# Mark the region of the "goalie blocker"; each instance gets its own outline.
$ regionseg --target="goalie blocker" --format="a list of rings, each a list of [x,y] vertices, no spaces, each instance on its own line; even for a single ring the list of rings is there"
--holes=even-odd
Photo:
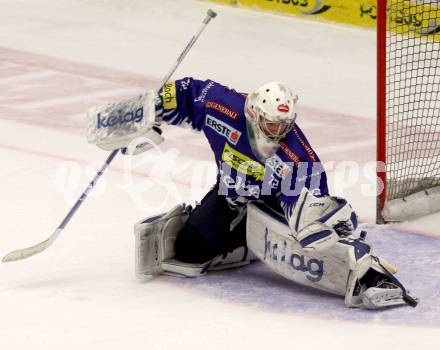
[[[186,277],[197,277],[203,275],[209,271],[244,266],[258,258],[277,273],[299,284],[322,290],[345,297],[345,305],[349,307],[365,307],[373,309],[407,303],[414,307],[418,301],[411,297],[405,289],[393,275],[397,270],[381,258],[375,257],[371,246],[364,241],[364,235],[357,239],[350,237],[342,238],[330,248],[322,251],[303,248],[293,235],[283,216],[262,203],[254,202],[247,205],[247,247],[240,247],[229,253],[218,256],[211,260],[201,264],[182,263],[174,258],[174,245],[177,234],[184,225],[191,208],[184,205],[177,206],[167,213],[144,219],[135,225],[136,272],[137,278],[146,279],[161,273]]]
[[[156,122],[155,117],[156,112],[155,107],[155,100],[156,96],[154,91],[149,91],[144,94],[118,102],[92,108],[87,113],[87,122],[88,126],[87,137],[88,142],[96,145],[102,149],[108,151],[119,149],[123,149],[123,153],[136,154],[146,151],[159,144],[163,141],[160,129],[155,126]]]

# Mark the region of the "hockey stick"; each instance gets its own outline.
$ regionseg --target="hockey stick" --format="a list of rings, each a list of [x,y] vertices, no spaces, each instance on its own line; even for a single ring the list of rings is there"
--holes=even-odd
[[[13,251],[3,257],[2,262],[11,262],[27,258],[43,251],[49,247],[58,237],[62,231],[67,225],[76,212],[87,197],[89,193],[94,187],[99,179],[118,153],[119,149],[117,149],[112,151],[101,168],[92,180],[63,220],[52,235],[44,241],[40,243],[30,247]],[[161,82],[158,91],[169,80],[182,61],[197,40],[212,18],[216,17],[216,13],[213,10],[209,9],[205,18],[204,19],[202,24],[196,33],[188,43],[174,64]]]
[[[76,212],[79,208],[99,179],[110,164],[117,154],[119,150],[117,149],[112,151],[101,168],[73,206],[65,217],[61,223],[50,237],[44,241],[40,243],[30,247],[18,250],[13,251],[3,257],[2,262],[8,262],[15,261],[27,258],[31,256],[39,253],[43,251],[47,248],[54,242]]]

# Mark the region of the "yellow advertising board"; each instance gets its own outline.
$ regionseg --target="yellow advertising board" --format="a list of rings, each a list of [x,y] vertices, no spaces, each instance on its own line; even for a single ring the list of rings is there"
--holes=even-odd
[[[210,0],[213,2],[263,10],[306,17],[319,19],[341,23],[356,25],[366,27],[374,27],[376,16],[376,0]]]
[[[396,33],[410,35],[408,36],[418,37],[422,36],[434,41],[440,42],[440,6],[436,3],[426,3],[424,4],[399,0],[391,0],[387,8],[388,19],[388,30]]]
[[[265,0],[209,0],[217,3],[233,5],[280,13],[288,14],[315,19],[372,28],[376,26],[377,10],[376,3],[383,0]],[[440,5],[429,0],[424,1],[408,0],[389,0],[387,3],[388,21],[388,29],[395,32],[418,36],[425,36],[431,40],[440,41]]]

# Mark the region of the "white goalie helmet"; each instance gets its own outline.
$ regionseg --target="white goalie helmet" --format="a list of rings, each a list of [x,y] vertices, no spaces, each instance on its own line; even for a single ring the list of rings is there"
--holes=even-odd
[[[298,95],[293,95],[292,91],[284,84],[279,82],[271,82],[265,84],[252,93],[248,95],[245,104],[245,114],[254,135],[254,143],[257,149],[258,154],[263,158],[268,158],[277,150],[279,141],[284,138],[293,127],[296,119],[296,115],[294,107],[298,99]]]

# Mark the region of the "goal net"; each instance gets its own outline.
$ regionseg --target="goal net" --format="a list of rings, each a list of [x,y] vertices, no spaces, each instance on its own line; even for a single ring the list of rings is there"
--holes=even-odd
[[[440,24],[440,5],[438,0],[377,0],[378,18],[378,140],[377,157],[382,166],[378,165],[379,187],[384,187],[378,198],[378,221],[403,221],[440,210]]]

